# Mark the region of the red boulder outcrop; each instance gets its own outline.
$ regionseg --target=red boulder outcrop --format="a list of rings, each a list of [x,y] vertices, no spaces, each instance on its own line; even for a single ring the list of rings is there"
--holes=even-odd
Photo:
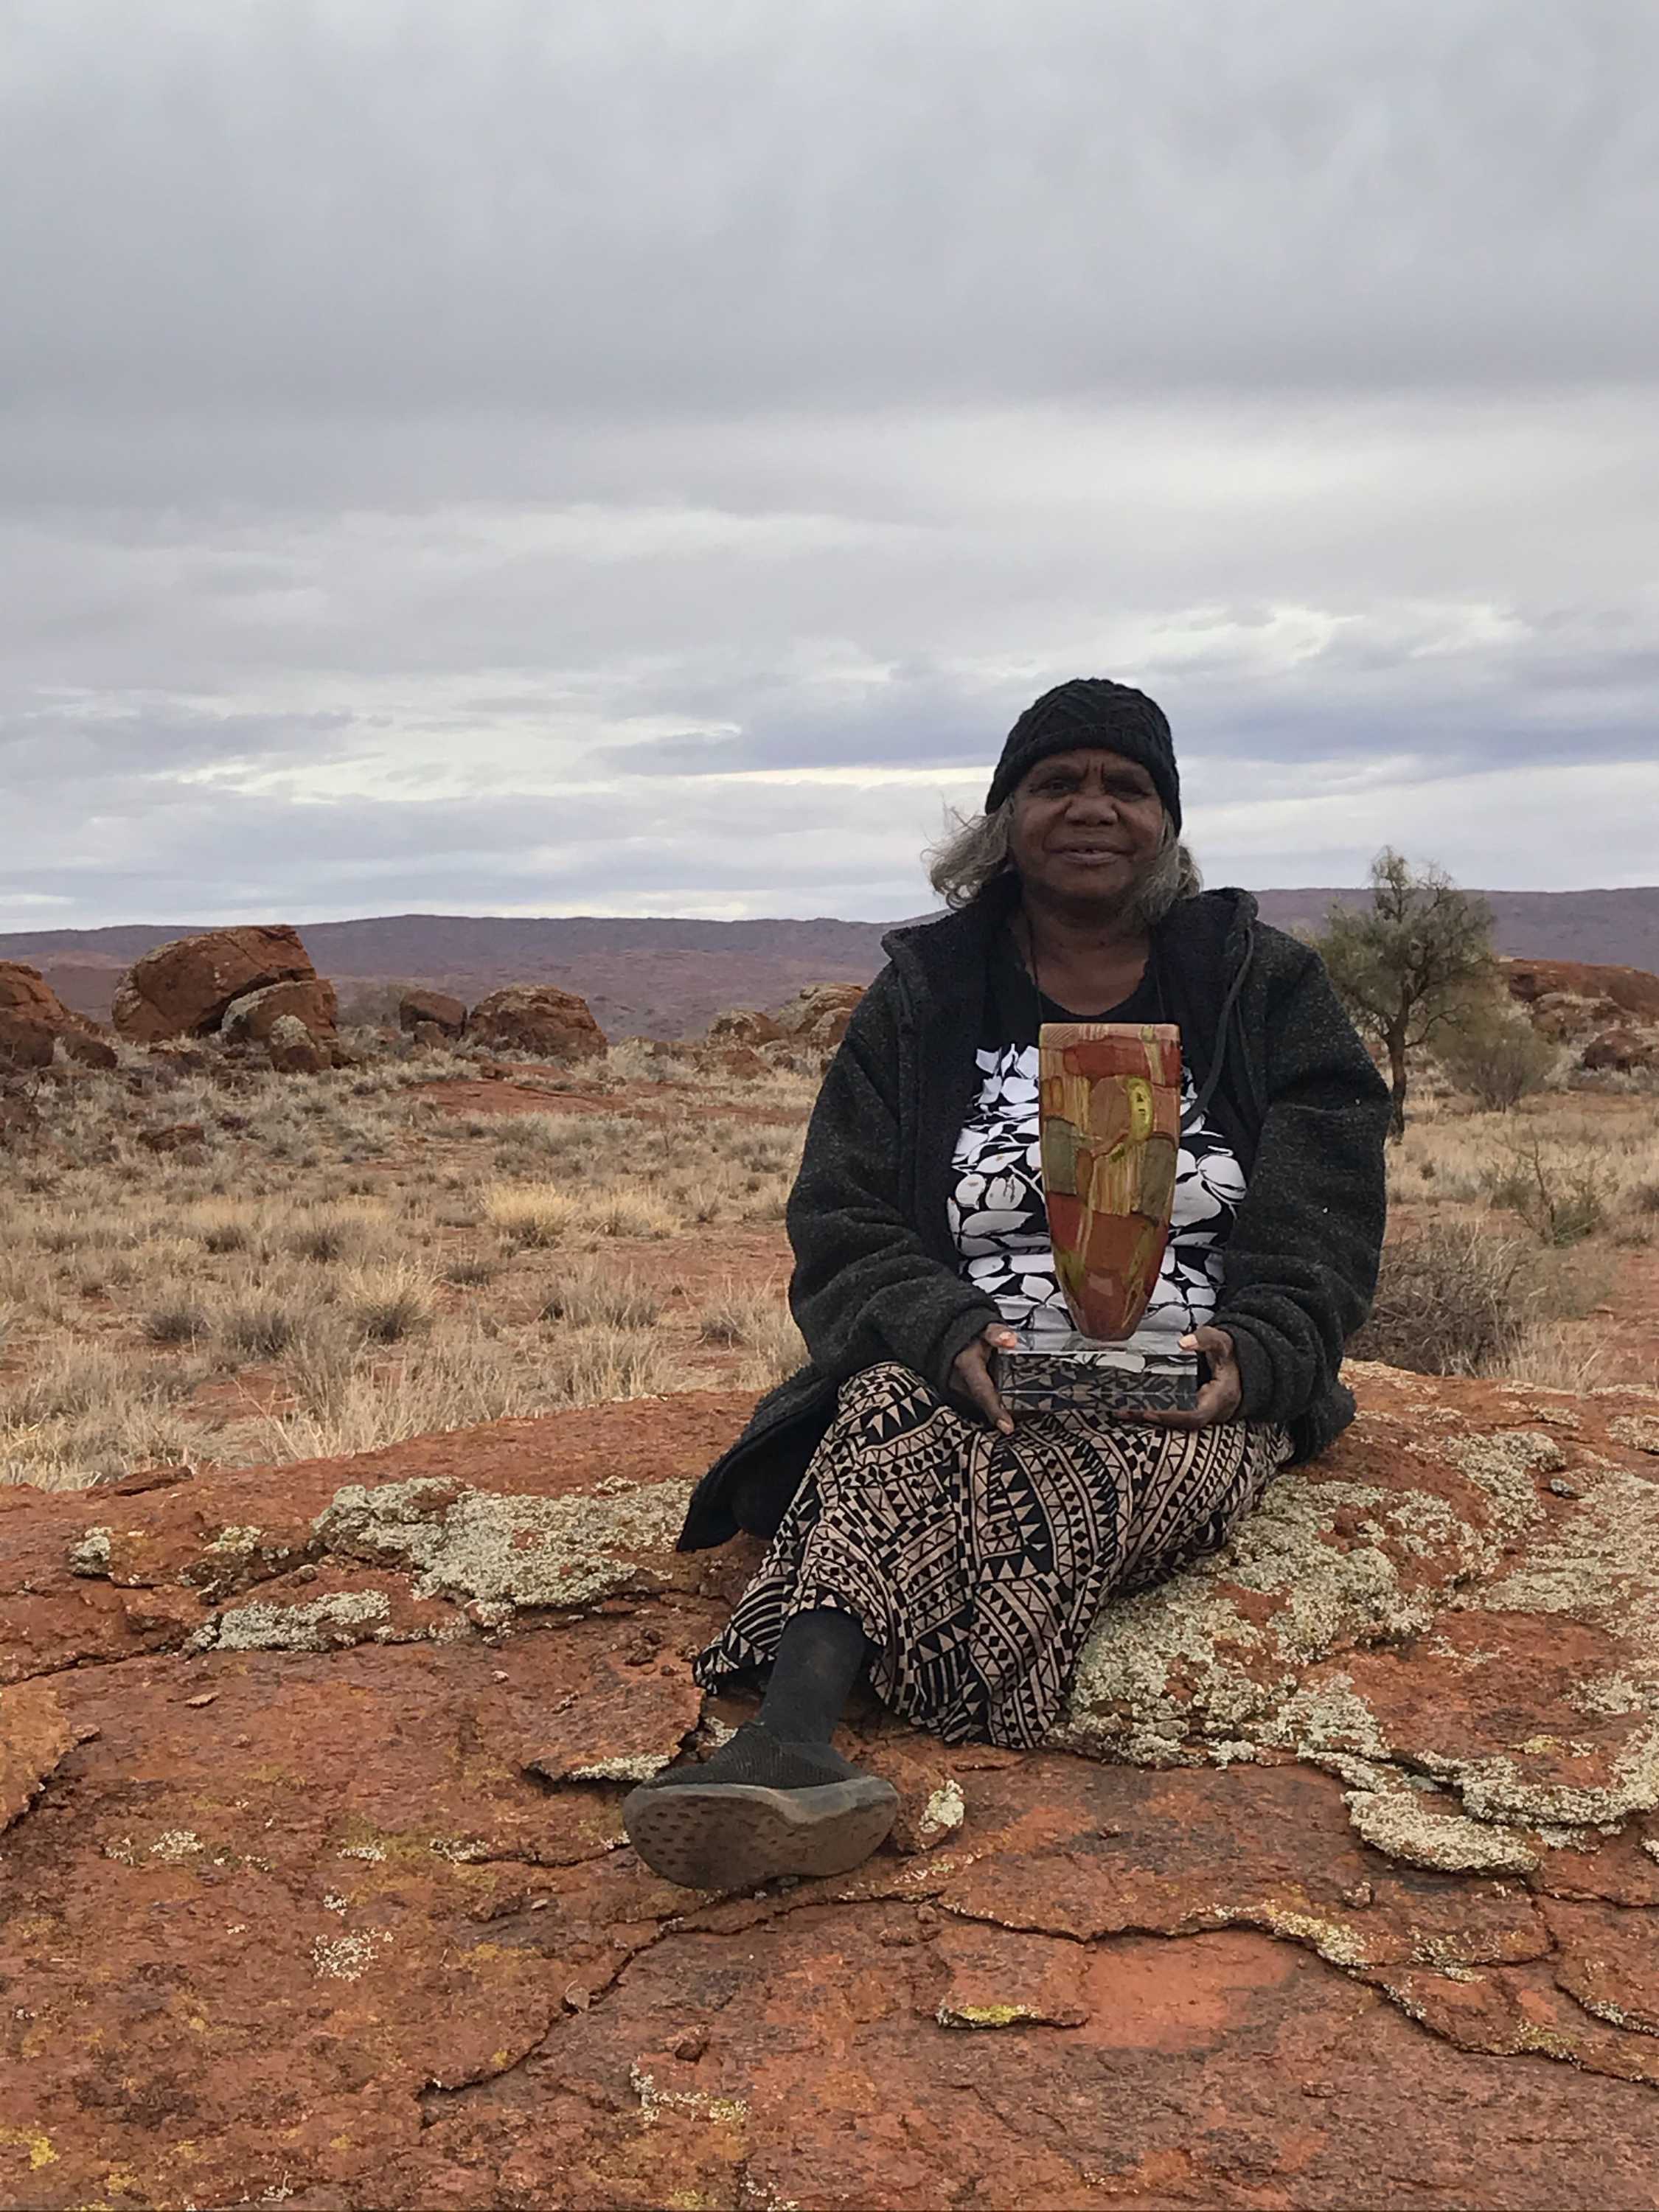
[[[1643,1031],[1630,1026],[1616,1026],[1595,1036],[1583,1048],[1579,1063],[1586,1071],[1628,1073],[1659,1067],[1659,1030]]]
[[[176,1036],[204,1036],[215,1034],[234,1000],[280,982],[317,983],[315,969],[295,929],[280,925],[216,930],[159,946],[136,962],[116,993],[112,1018],[118,1032],[136,1042],[146,1044]]]
[[[583,999],[553,986],[512,986],[490,994],[474,1006],[466,1019],[465,1037],[491,1048],[514,1050],[549,1060],[574,1060],[600,1055],[608,1048],[605,1035]]]
[[[422,1024],[437,1029],[444,1041],[459,1039],[466,1025],[467,1010],[463,1000],[444,992],[422,988],[406,992],[400,1000],[398,1009],[399,1028],[418,1038]]]
[[[320,1039],[295,1014],[284,1012],[278,1014],[270,1026],[266,1040],[266,1051],[270,1066],[278,1073],[292,1074],[318,1074],[332,1063],[328,1043]]]
[[[286,2202],[332,2208],[804,2204],[1018,2212],[1407,2204],[1441,2212],[1542,2212],[1573,2203],[1659,2206],[1659,1433],[1646,1393],[1565,1394],[1359,1370],[1360,1420],[1326,1457],[1282,1479],[1222,1552],[1109,1610],[1085,1654],[1062,1742],[1035,1754],[933,1742],[860,1707],[844,1743],[902,1792],[893,1844],[852,1875],[750,1896],[676,1890],[638,1863],[619,1828],[626,1790],[689,1747],[703,1751],[751,1706],[696,1694],[687,1668],[758,1557],[753,1544],[688,1557],[672,1548],[690,1482],[738,1430],[750,1398],[703,1392],[417,1440],[358,1459],[51,1493],[0,1487],[0,1751],[5,1876],[0,2202],[35,2207]]]
[[[1511,996],[1531,1007],[1555,998],[1605,1006],[1612,1012],[1626,1012],[1644,1022],[1659,1022],[1659,975],[1634,968],[1571,962],[1506,958],[1498,963]]]
[[[319,1043],[330,1044],[337,1040],[337,1005],[334,988],[327,980],[313,976],[306,980],[278,982],[242,995],[232,1002],[221,1024],[219,1035],[226,1043],[269,1043],[276,1024],[284,1016],[293,1017]]]
[[[718,1015],[708,1027],[708,1042],[730,1047],[756,1047],[781,1039],[785,1034],[779,1022],[769,1014],[755,1009],[730,1009]]]
[[[1631,1073],[1659,1067],[1659,976],[1635,969],[1558,961],[1509,960],[1499,963],[1510,992],[1543,1036],[1576,1052],[1579,1066],[1589,1073]]]
[[[823,1051],[831,1050],[840,1043],[854,1011],[864,994],[864,987],[858,984],[829,983],[805,988],[774,1016],[780,1035],[793,1043]]]
[[[67,1055],[82,1065],[107,1067],[117,1065],[116,1050],[91,1022],[65,1006],[36,969],[21,963],[0,961],[0,1065],[20,1070],[35,1070],[49,1066],[60,1043]]]

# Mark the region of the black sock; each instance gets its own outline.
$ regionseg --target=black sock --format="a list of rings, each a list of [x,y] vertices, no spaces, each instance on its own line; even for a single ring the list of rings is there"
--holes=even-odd
[[[775,1737],[793,1743],[829,1744],[852,1689],[873,1649],[855,1616],[836,1608],[820,1607],[794,1615],[784,1627],[758,1717]]]
[[[827,1743],[799,1743],[782,1741],[760,1722],[746,1723],[703,1763],[666,1770],[647,1787],[741,1784],[782,1789],[817,1787],[852,1779],[857,1771]]]

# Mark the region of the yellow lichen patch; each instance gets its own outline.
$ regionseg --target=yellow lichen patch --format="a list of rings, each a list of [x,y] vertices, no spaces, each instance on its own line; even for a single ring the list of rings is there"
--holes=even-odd
[[[1024,2007],[1011,2004],[973,2005],[941,2002],[935,2015],[938,2024],[945,2028],[994,2029],[1036,2021],[1039,2016]]]
[[[57,2162],[58,2154],[47,2134],[41,2130],[0,2125],[0,2147],[22,2148],[27,2153],[30,2172],[37,2172],[46,2166]]]

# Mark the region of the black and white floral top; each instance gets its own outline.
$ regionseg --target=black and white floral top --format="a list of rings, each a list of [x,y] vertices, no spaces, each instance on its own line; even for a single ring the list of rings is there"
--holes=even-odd
[[[1010,938],[1003,939],[993,967],[985,1034],[976,1054],[982,1079],[953,1151],[955,1182],[948,1212],[963,1275],[994,1303],[1006,1321],[1027,1329],[1033,1339],[1067,1334],[1073,1326],[1056,1277],[1042,1188],[1038,1134],[1037,996]],[[1223,1246],[1246,1187],[1242,1166],[1232,1148],[1208,1119],[1194,1112],[1196,1092],[1190,1069],[1184,1069],[1182,1132],[1170,1231],[1160,1275],[1139,1334],[1179,1334],[1211,1319],[1220,1286]],[[1099,1016],[1080,1017],[1043,997],[1040,1018],[1056,1021],[1095,1018],[1139,1023],[1161,1018],[1151,975],[1122,1005]]]

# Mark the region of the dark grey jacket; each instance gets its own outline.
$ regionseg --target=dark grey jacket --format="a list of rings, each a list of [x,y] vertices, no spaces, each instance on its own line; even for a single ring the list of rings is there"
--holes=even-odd
[[[815,1103],[785,1218],[796,1261],[788,1297],[810,1362],[760,1400],[746,1428],[697,1486],[678,1544],[685,1551],[720,1544],[743,1527],[769,1534],[781,1519],[831,1417],[840,1382],[872,1364],[896,1358],[947,1395],[956,1358],[999,1313],[962,1275],[946,1212],[955,1142],[980,1079],[976,1061],[990,949],[1018,895],[1018,883],[1004,876],[963,910],[885,934],[889,961],[860,1001]],[[1384,1224],[1388,1090],[1345,1014],[1315,952],[1257,920],[1254,898],[1226,889],[1182,902],[1157,932],[1153,949],[1197,1085],[1212,1087],[1212,1112],[1239,1152],[1249,1182],[1227,1241],[1216,1323],[1233,1334],[1243,1382],[1242,1415],[1289,1425],[1297,1461],[1321,1451],[1352,1419],[1353,1398],[1338,1378],[1344,1343],[1365,1317],[1375,1286]]]

